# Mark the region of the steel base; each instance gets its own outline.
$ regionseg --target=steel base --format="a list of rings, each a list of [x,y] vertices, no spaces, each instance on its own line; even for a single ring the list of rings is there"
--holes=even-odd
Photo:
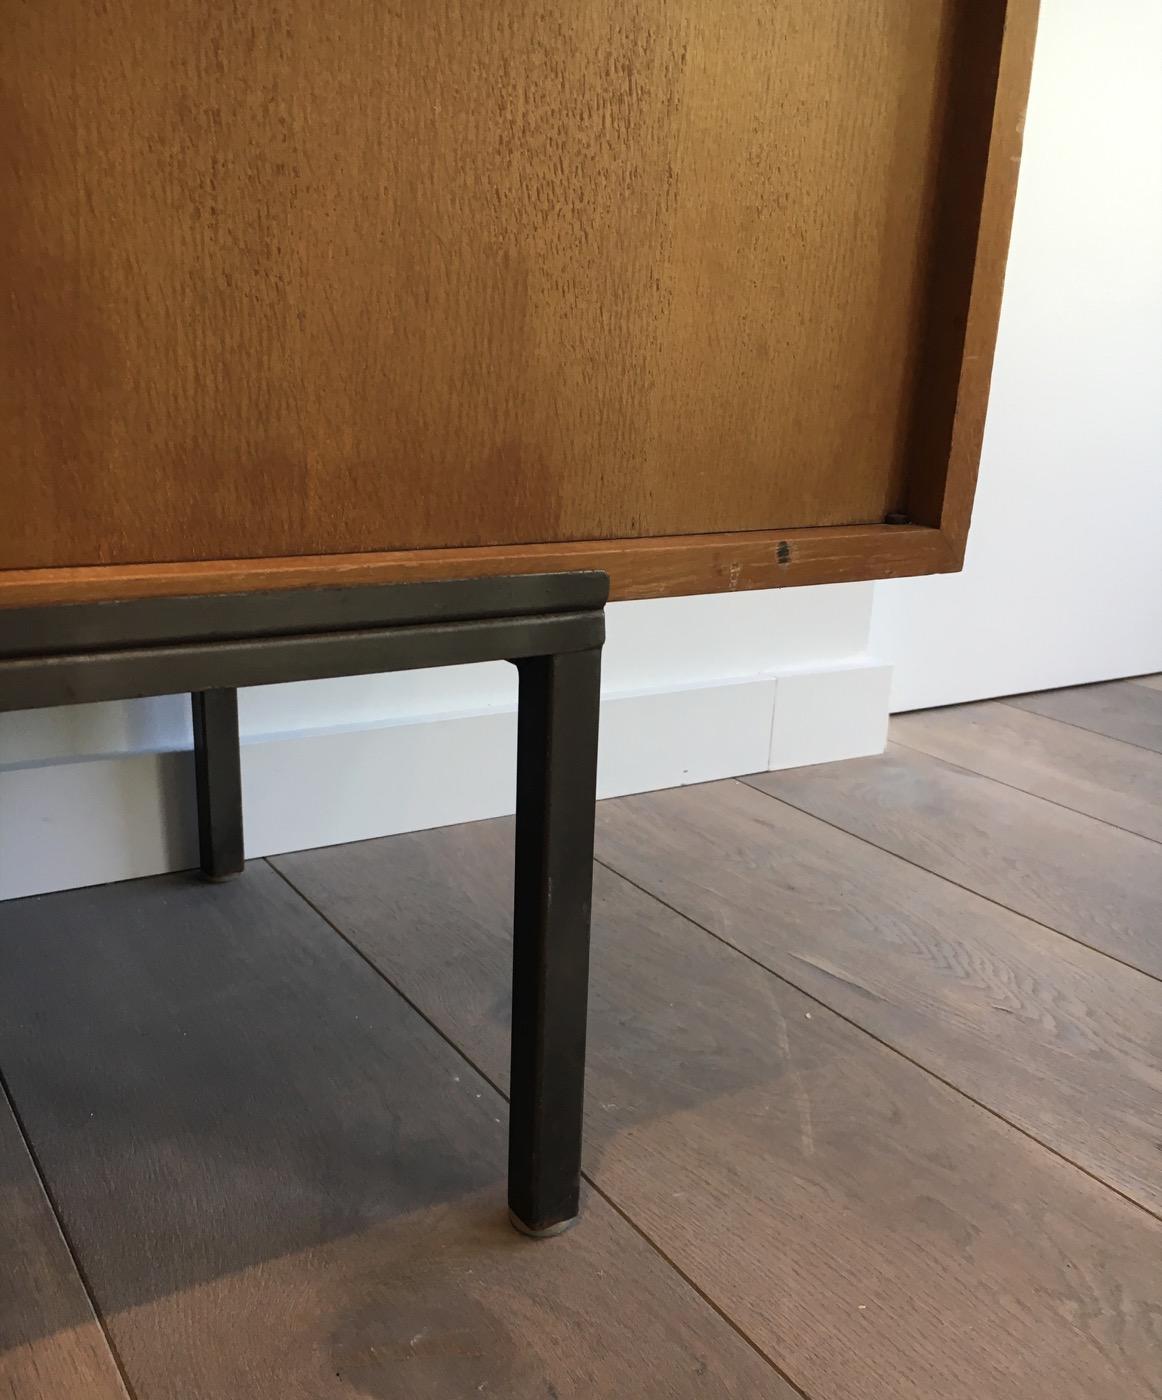
[[[587,572],[344,588],[310,589],[0,609],[0,711],[180,692],[191,693],[201,873],[214,884],[238,877],[244,865],[237,689],[244,686],[503,659],[518,665],[519,687],[509,1182],[510,1219],[517,1231],[539,1240],[567,1231],[578,1217],[601,650],[608,577]],[[538,1230],[526,1221],[558,1221]]]
[[[579,1214],[542,1229],[534,1229],[525,1224],[511,1208],[509,1214],[510,1222],[516,1231],[528,1238],[536,1240],[542,1240],[556,1237],[571,1230],[580,1218]]]

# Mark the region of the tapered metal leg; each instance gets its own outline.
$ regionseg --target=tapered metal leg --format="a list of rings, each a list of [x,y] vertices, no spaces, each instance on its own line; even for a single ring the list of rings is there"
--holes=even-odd
[[[244,864],[243,827],[237,697],[236,689],[216,689],[192,693],[192,704],[200,863],[203,876],[212,880],[228,879],[242,872]]]
[[[509,1181],[509,1211],[516,1227],[533,1236],[557,1233],[578,1215],[579,1203],[600,673],[600,649],[519,661],[519,697]]]

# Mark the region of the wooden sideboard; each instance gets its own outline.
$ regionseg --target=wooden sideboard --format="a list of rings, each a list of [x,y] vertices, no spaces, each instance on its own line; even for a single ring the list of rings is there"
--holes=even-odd
[[[3,439],[0,602],[6,605],[583,569],[605,570],[621,598],[927,573],[960,567],[969,522],[1008,241],[1035,24],[1036,0],[572,0],[572,4],[252,0],[61,0],[53,5],[4,5]]]
[[[559,1233],[578,1215],[601,650],[607,589],[624,598],[923,573],[959,567],[968,528],[1003,276],[1035,19],[1033,0],[577,0],[554,6],[523,0],[109,0],[0,5],[4,25],[3,440],[0,488],[0,710],[182,691],[191,692],[201,870],[215,880],[245,867],[237,688],[288,680],[507,658],[519,669],[509,1203],[517,1228],[539,1237]]]

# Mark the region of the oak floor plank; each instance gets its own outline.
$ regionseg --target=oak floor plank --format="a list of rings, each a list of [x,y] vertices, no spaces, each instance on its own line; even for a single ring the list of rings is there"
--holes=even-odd
[[[836,1400],[1006,1400],[1018,1395],[1070,1400],[1137,1400],[1153,1394],[1162,1348],[1157,1309],[1162,1226],[1148,1215],[604,868],[597,869],[585,1160],[592,1179],[810,1395]],[[502,820],[277,858],[277,865],[497,1082],[506,1082],[511,824]]]
[[[115,1361],[91,1307],[6,1097],[0,1092],[0,1396],[14,1400],[126,1400],[126,1393]]]
[[[1162,991],[1157,982],[737,782],[627,798],[601,807],[598,855],[621,873],[1147,1208],[1162,1212]]]
[[[889,744],[885,755],[751,776],[745,782],[791,805],[1154,976],[1162,976],[1162,854],[1155,842],[901,746]]]
[[[891,720],[890,737],[896,742],[1157,841],[1162,841],[1162,755],[995,701],[899,714]]]
[[[256,863],[236,885],[207,886],[176,876],[43,897],[9,905],[0,944],[0,1047],[17,1101],[138,1400],[529,1400],[631,1396],[792,1400],[787,1383],[598,1195],[587,1199],[584,1227],[546,1245],[525,1240],[509,1227],[505,1213],[504,1101],[265,864]]]
[[[1162,695],[1133,681],[1115,681],[1105,683],[1066,688],[1007,698],[1003,703],[1162,753]]]

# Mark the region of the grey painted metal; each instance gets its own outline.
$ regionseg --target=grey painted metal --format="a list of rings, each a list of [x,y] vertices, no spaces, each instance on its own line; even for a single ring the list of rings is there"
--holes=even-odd
[[[416,583],[274,590],[0,609],[0,658],[207,640],[218,642],[248,637],[270,638],[289,634],[396,627],[418,624],[524,617],[602,609],[608,598],[608,575],[594,571]]]
[[[559,1233],[578,1213],[600,672],[608,576],[589,572],[447,582],[139,600],[0,611],[0,710],[188,691],[192,694],[201,867],[210,879],[240,873],[244,854],[236,687],[498,659],[518,664],[519,699],[509,1206],[514,1225],[537,1238]]]
[[[579,612],[379,628],[219,640],[209,639],[175,644],[18,656],[0,660],[0,711],[208,689],[234,688],[296,680],[393,671],[556,653],[600,645],[604,635],[604,614],[600,609]]]
[[[518,735],[511,1079],[512,1126],[509,1161],[509,1205],[529,1233],[543,1234],[578,1215],[579,1203],[601,652],[597,649],[521,660]]]
[[[206,879],[221,881],[242,873],[244,866],[244,849],[237,690],[232,689],[194,691],[191,695],[200,864]]]

